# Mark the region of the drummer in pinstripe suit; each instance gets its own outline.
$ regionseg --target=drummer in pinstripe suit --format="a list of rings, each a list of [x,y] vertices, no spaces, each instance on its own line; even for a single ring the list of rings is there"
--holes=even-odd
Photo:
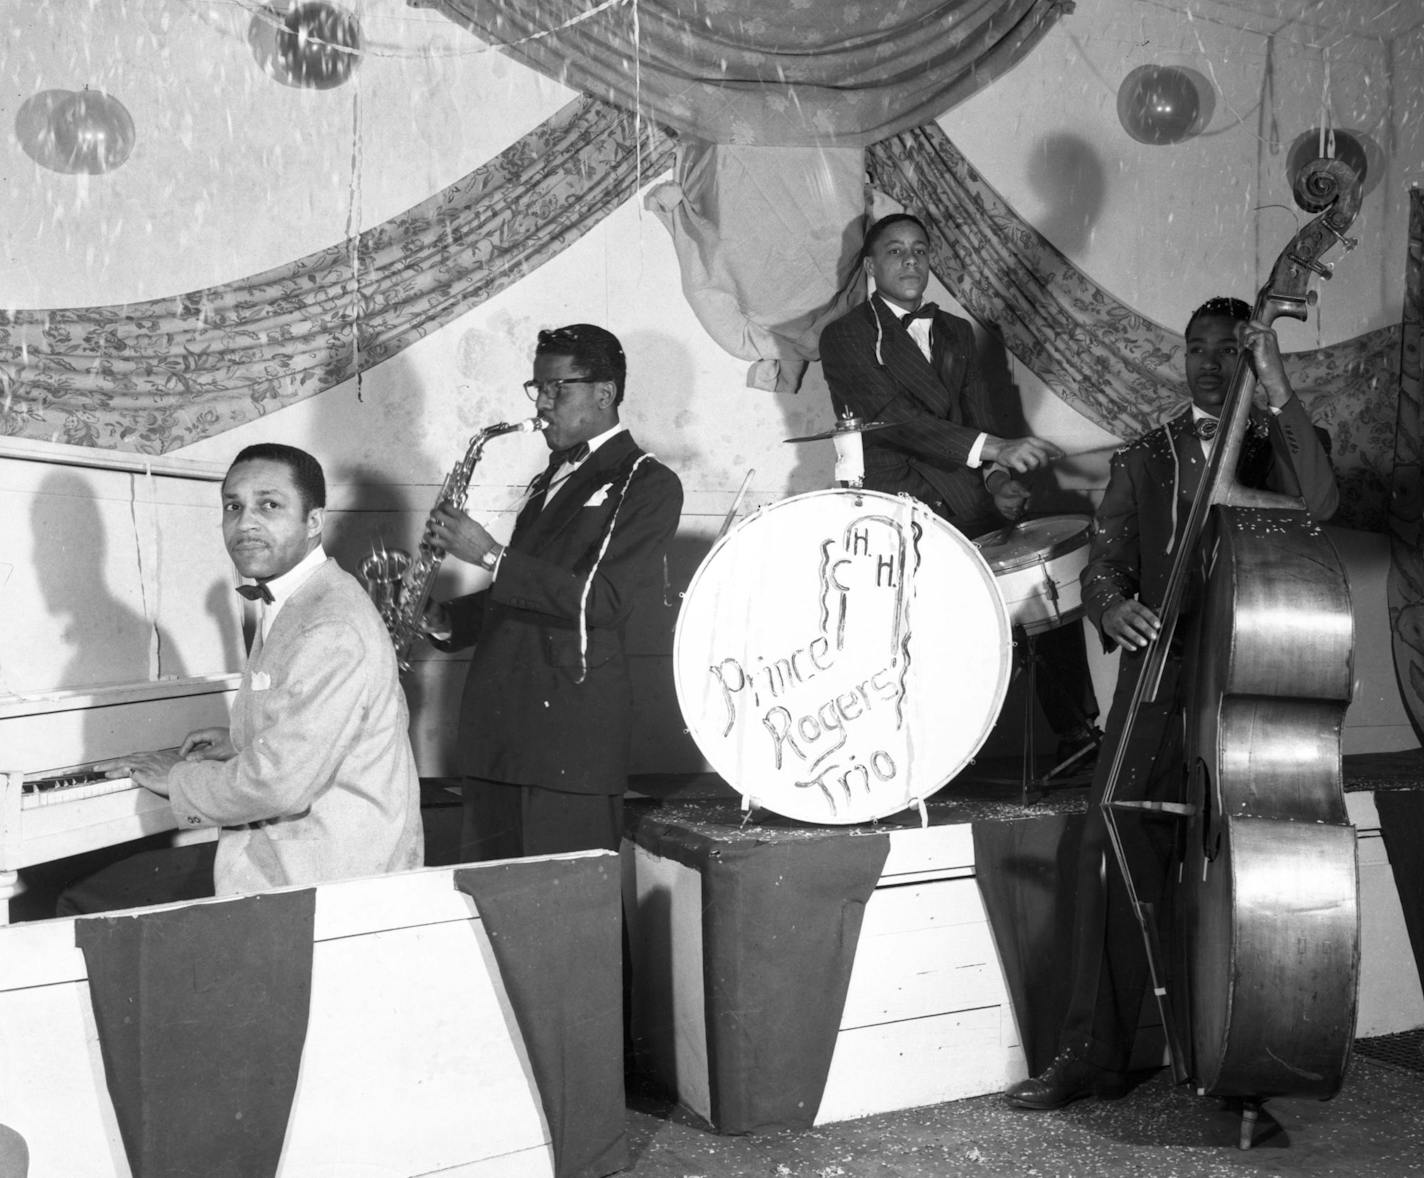
[[[973,537],[1023,519],[1029,507],[1030,487],[1017,476],[1037,471],[1063,455],[1055,444],[1034,436],[1010,437],[1004,427],[1008,406],[988,385],[970,323],[922,300],[930,278],[929,238],[920,219],[899,212],[877,220],[865,236],[861,266],[876,288],[869,298],[823,329],[819,347],[827,383],[837,415],[851,413],[865,422],[893,422],[898,426],[864,434],[865,487],[872,490],[913,495],[967,536]],[[1037,639],[1042,668],[1036,680],[1040,701],[1064,756],[1097,739],[1095,704],[1080,626],[1064,626]]]

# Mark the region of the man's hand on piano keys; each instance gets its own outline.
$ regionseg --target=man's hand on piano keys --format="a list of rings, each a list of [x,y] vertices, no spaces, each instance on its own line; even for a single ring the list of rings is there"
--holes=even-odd
[[[230,731],[227,727],[209,727],[190,732],[185,738],[178,751],[181,758],[189,761],[212,760],[229,760],[237,754],[231,742]]]
[[[137,784],[164,797],[169,796],[168,773],[182,758],[175,748],[148,752],[134,753],[97,763],[94,768],[109,778],[129,777]]]

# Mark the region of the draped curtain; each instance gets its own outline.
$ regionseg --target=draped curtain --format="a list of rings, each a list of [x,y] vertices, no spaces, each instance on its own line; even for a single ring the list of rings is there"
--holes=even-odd
[[[936,123],[901,133],[868,149],[868,166],[874,186],[923,217],[930,231],[933,272],[973,316],[1002,335],[1006,347],[1066,402],[1106,430],[1128,440],[1139,436],[1184,405],[1183,336],[1148,319],[1095,283],[1014,212],[972,167]],[[1375,532],[1385,529],[1395,442],[1401,332],[1395,325],[1322,349],[1285,356],[1288,375],[1313,418],[1330,432],[1343,505],[1333,522]],[[1255,292],[1219,291],[1251,301]]]
[[[854,258],[862,229],[864,145],[938,116],[998,77],[1027,54],[1061,15],[1072,10],[1072,0],[668,0],[589,0],[574,13],[566,0],[409,0],[437,10],[515,59],[566,84],[639,112],[673,129],[681,139],[674,180],[649,195],[648,204],[672,234],[688,302],[708,335],[730,354],[751,361],[747,382],[752,387],[794,393],[816,351],[821,328],[849,308],[852,292],[837,280]]]
[[[555,257],[633,195],[643,177],[667,169],[672,144],[658,129],[604,103],[584,98],[573,102],[491,161],[409,211],[352,239],[262,274],[178,296],[125,305],[55,310],[0,310],[0,433],[113,449],[159,454],[226,430],[336,385],[391,357]]]
[[[571,87],[648,116],[682,134],[712,143],[775,146],[859,147],[933,119],[994,80],[1026,54],[1061,15],[1074,9],[1072,0],[708,0],[556,0],[408,0],[414,6],[437,10],[515,59]]]
[[[577,100],[487,164],[407,213],[344,243],[258,276],[186,295],[133,305],[48,311],[0,310],[0,433],[160,454],[215,434],[333,386],[390,356],[512,284],[566,247],[635,192],[639,180],[669,166],[673,146],[667,135],[595,99]],[[1007,347],[1065,401],[1120,438],[1137,437],[1183,402],[1181,337],[1121,303],[1077,269],[986,185],[935,123],[895,135],[867,152],[873,181],[887,195],[922,214],[930,227],[935,273],[977,319],[1002,333]],[[1330,430],[1343,493],[1340,525],[1383,532],[1391,500],[1390,480],[1414,475],[1395,502],[1418,502],[1418,427],[1409,451],[1396,457],[1402,332],[1397,326],[1285,359],[1292,379],[1315,419]],[[1413,243],[1411,276],[1418,287],[1418,242]],[[1424,632],[1416,609],[1401,620]]]

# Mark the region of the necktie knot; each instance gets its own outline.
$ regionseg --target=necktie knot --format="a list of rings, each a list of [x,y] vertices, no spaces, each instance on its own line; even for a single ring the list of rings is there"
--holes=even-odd
[[[928,301],[913,311],[903,313],[900,317],[901,324],[908,329],[911,323],[918,319],[932,319],[938,310],[937,304]]]
[[[273,596],[266,583],[242,584],[235,587],[237,593],[245,599],[251,601],[260,600],[269,604],[273,602]]]
[[[552,451],[550,456],[549,465],[551,471],[557,471],[562,465],[567,464],[576,466],[588,456],[590,450],[587,440],[565,449]]]
[[[1210,441],[1215,437],[1219,424],[1218,419],[1211,417],[1201,417],[1194,422],[1197,435],[1201,440]]]

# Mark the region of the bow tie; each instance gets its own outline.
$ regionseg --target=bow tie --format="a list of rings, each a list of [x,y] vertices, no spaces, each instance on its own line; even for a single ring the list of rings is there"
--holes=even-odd
[[[1219,423],[1218,419],[1211,417],[1201,417],[1194,422],[1194,428],[1197,435],[1201,440],[1208,441],[1212,440],[1218,431]]]
[[[576,466],[588,457],[590,450],[588,442],[585,441],[564,449],[551,451],[548,468],[555,472],[564,464]]]
[[[236,592],[248,601],[260,600],[269,604],[274,600],[271,591],[265,583],[243,584],[236,586]]]
[[[932,319],[938,310],[937,304],[930,302],[923,304],[914,311],[904,313],[900,315],[900,323],[907,328],[915,319]]]

